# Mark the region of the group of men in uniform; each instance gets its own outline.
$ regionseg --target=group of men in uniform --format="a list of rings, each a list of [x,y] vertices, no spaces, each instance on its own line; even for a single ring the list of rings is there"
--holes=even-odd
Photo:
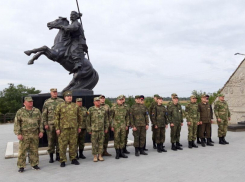
[[[169,102],[166,107],[163,104],[163,98],[156,94],[148,112],[148,108],[144,104],[144,96],[140,95],[135,96],[135,104],[130,107],[125,103],[125,96],[121,95],[117,97],[117,102],[111,107],[105,103],[105,96],[103,95],[94,98],[94,106],[87,109],[82,106],[82,98],[77,98],[75,103],[72,102],[72,92],[68,91],[64,92],[64,100],[58,97],[57,89],[50,89],[51,98],[47,99],[43,105],[42,114],[37,108],[33,107],[33,101],[31,97],[24,97],[24,107],[18,110],[15,118],[14,131],[19,140],[19,150],[17,166],[19,167],[19,172],[23,172],[26,164],[26,153],[29,152],[30,162],[33,169],[39,170],[38,163],[39,159],[38,152],[39,138],[43,137],[44,127],[48,137],[48,152],[50,156],[49,164],[54,162],[53,154],[56,154],[56,161],[60,161],[60,166],[65,168],[67,144],[69,147],[69,157],[72,164],[79,165],[78,158],[86,159],[83,153],[86,134],[87,132],[91,135],[93,162],[104,161],[103,156],[111,156],[107,150],[110,135],[110,131],[114,131],[114,145],[116,152],[116,159],[129,157],[124,154],[129,154],[126,148],[129,129],[131,126],[134,138],[135,156],[147,155],[145,146],[146,144],[146,132],[149,127],[149,119],[151,120],[152,126],[152,133],[153,147],[160,153],[167,152],[164,145],[165,139],[165,133],[169,123],[171,130],[170,134],[172,146],[172,151],[183,150],[180,141],[181,128],[183,125],[183,118],[186,117],[188,129],[188,148],[198,147],[195,143],[197,137],[201,138],[201,143],[203,147],[207,146],[213,146],[211,138],[211,127],[213,116],[212,108],[208,101],[208,95],[202,95],[201,103],[197,104],[197,100],[196,96],[192,95],[184,111],[179,103],[178,94],[172,93],[172,101]],[[225,139],[230,113],[227,103],[224,99],[224,95],[220,94],[219,99],[214,105],[214,112],[217,119],[219,130],[218,128],[219,143],[223,145],[228,143]]]

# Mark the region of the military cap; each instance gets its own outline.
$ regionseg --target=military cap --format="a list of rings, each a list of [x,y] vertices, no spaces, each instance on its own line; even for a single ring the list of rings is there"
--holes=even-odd
[[[174,98],[172,99],[178,98],[178,96],[176,95],[172,97]]]
[[[64,97],[68,96],[72,96],[72,91],[68,90],[69,91],[65,91],[63,94]]]
[[[57,88],[51,88],[50,91],[53,92],[57,92]]]
[[[209,97],[209,95],[206,95],[206,97]]]
[[[137,95],[136,94],[135,99],[139,99],[140,97],[141,96]]]
[[[200,97],[202,98],[206,98],[207,97],[206,94],[204,94]]]
[[[32,102],[33,101],[32,97],[25,97],[24,100],[28,102]]]
[[[139,97],[140,99],[144,99],[145,98],[144,95],[140,95]]]
[[[120,95],[124,98],[126,98],[126,96],[124,95]]]
[[[95,96],[94,101],[100,101],[100,97],[96,97]]]
[[[157,99],[162,99],[164,98],[158,95]]]
[[[220,94],[217,96],[221,97],[224,97],[224,94]]]
[[[104,95],[100,95],[99,98],[101,99],[102,97],[106,98],[105,97]]]
[[[123,95],[121,95],[117,97],[117,101],[118,100],[124,99]]]
[[[159,95],[157,94],[155,94],[154,97],[159,97]]]
[[[82,102],[82,98],[76,98],[76,102]]]
[[[176,93],[172,93],[171,96],[173,97],[178,95]]]
[[[197,97],[194,95],[193,94],[190,98],[196,99]]]

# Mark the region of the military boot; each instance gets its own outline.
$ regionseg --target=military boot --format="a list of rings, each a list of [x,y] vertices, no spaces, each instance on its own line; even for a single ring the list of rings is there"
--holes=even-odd
[[[162,144],[164,143],[160,143],[160,147],[162,152],[167,152],[167,150],[166,150],[164,145]]]
[[[210,138],[207,138],[207,146],[215,146],[211,143]]]
[[[161,147],[160,144],[157,144],[157,151],[158,153],[162,153]]]
[[[153,141],[153,149],[157,149],[157,147],[155,141]]]
[[[135,147],[135,156],[141,156],[139,155],[139,151],[138,147]]]
[[[116,151],[116,155],[115,159],[119,159],[119,149],[115,149]]]
[[[177,149],[174,143],[172,143],[171,151],[172,150],[177,151]]]
[[[49,163],[53,163],[54,161],[53,157],[53,153],[48,154],[50,155],[50,158]]]
[[[192,142],[192,147],[197,148],[199,147],[196,145],[194,139]]]
[[[24,168],[22,167],[20,168],[19,168],[18,172],[21,173],[25,172],[24,171]]]
[[[73,159],[71,163],[72,164],[76,165],[80,165],[80,163],[76,160],[78,159]]]
[[[127,156],[123,153],[123,149],[119,149],[120,154],[121,152],[121,157],[124,158],[128,158],[128,156]]]
[[[102,155],[103,156],[113,156],[107,152],[107,149],[105,149]]]
[[[56,153],[56,161],[60,161],[60,158],[59,153]]]
[[[201,142],[199,137],[197,137],[197,144],[201,144]]]
[[[146,142],[143,148],[145,150],[143,151],[148,151],[148,149],[146,149]]]
[[[192,149],[192,141],[188,141],[188,148]]]
[[[126,144],[124,148],[123,147],[123,152],[127,154],[131,154],[129,153],[131,152],[127,151],[126,146]]]
[[[204,138],[203,139],[202,137],[201,142],[202,147],[205,147],[206,146]]]
[[[86,159],[86,158],[83,154],[83,150],[79,150],[79,158]]]
[[[99,154],[98,159],[100,161],[104,161],[104,160],[101,154]]]
[[[180,147],[183,146],[178,142],[176,142],[176,149],[180,150],[184,150]]]
[[[222,136],[223,141],[225,144],[229,144],[230,143],[226,141],[224,136],[223,138]]]
[[[97,162],[98,160],[97,155],[94,155],[93,162]]]
[[[219,137],[219,144],[224,145],[225,145],[225,144],[222,137]]]
[[[143,155],[148,155],[144,150],[144,148],[140,148],[140,154]]]
[[[65,162],[61,162],[60,167],[65,167],[66,166]]]

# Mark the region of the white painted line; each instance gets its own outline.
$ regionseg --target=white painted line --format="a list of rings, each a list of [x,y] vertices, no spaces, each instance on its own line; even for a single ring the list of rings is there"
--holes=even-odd
[[[15,142],[8,142],[7,145],[5,155],[5,159],[10,158],[12,158],[14,154],[13,151],[13,143]]]

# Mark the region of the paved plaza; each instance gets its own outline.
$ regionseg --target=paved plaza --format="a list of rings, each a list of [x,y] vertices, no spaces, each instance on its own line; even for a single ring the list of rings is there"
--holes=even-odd
[[[8,124],[0,125],[0,152],[2,157],[0,159],[0,182],[10,182],[15,181],[22,182],[47,182],[52,181],[63,182],[79,182],[77,181],[90,182],[96,181],[105,182],[122,182],[126,181],[139,182],[151,181],[182,182],[245,182],[245,132],[228,132],[227,140],[231,144],[223,146],[218,144],[217,131],[217,125],[213,124],[213,139],[215,142],[215,147],[201,147],[200,144],[198,149],[189,149],[187,139],[187,129],[186,122],[182,128],[181,137],[181,142],[184,147],[184,151],[172,151],[170,148],[170,129],[167,129],[165,146],[168,152],[159,154],[152,148],[151,135],[151,131],[147,131],[147,145],[149,156],[134,157],[134,149],[131,145],[128,149],[131,153],[128,159],[115,160],[115,151],[112,147],[108,151],[114,156],[110,157],[104,157],[105,161],[94,163],[91,151],[85,151],[84,155],[88,158],[84,160],[79,159],[80,166],[71,165],[69,160],[65,168],[60,168],[58,162],[51,164],[48,163],[49,155],[40,155],[40,163],[41,171],[33,171],[28,163],[24,173],[20,174],[16,165],[17,158],[7,159],[4,158],[7,142],[18,140],[13,131],[13,124]],[[134,140],[130,129],[129,139]]]

